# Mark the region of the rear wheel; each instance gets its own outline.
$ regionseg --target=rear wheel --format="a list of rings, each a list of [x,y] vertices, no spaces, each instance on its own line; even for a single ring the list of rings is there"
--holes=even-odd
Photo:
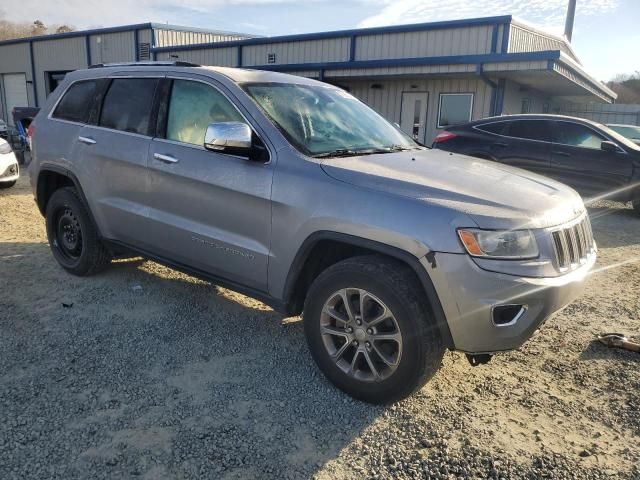
[[[75,189],[71,187],[65,187],[54,192],[47,205],[46,212],[46,222],[48,239],[54,257],[63,268],[74,275],[83,276],[94,274],[104,269],[110,263],[110,255],[99,239],[96,228],[90,218],[86,207]]]
[[[640,199],[637,199],[632,201],[632,205],[636,213],[640,215]]]
[[[15,179],[14,181],[6,182],[0,182],[0,189],[7,189],[13,187],[17,182]]]
[[[401,263],[379,256],[364,256],[345,260],[325,270],[314,282],[309,291],[304,312],[305,332],[312,356],[326,377],[339,388],[358,399],[373,403],[390,403],[406,397],[422,387],[438,371],[444,352],[441,339],[422,290],[412,271]]]

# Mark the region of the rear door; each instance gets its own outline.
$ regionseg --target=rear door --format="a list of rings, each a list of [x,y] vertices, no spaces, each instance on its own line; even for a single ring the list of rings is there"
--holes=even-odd
[[[155,253],[171,261],[256,289],[266,291],[271,232],[271,188],[275,162],[259,162],[236,156],[207,150],[203,146],[207,127],[210,123],[236,121],[251,124],[219,86],[204,76],[202,81],[178,77],[168,80],[165,106],[160,106],[158,137],[153,139],[149,154],[150,183],[149,188],[151,229],[149,235]]]
[[[500,135],[492,136],[490,146],[491,155],[498,161],[512,166],[526,169],[541,174],[547,174],[551,158],[551,135],[549,122],[545,120],[529,119],[507,121]]]
[[[100,107],[92,124],[83,127],[76,140],[79,144],[77,167],[82,173],[84,189],[103,236],[141,248],[147,247],[149,243],[147,158],[154,124],[151,120],[154,95],[160,79],[154,77],[142,76],[138,78],[118,77],[111,79],[99,101]]]
[[[602,141],[611,141],[604,134],[589,126],[578,123],[566,121],[556,121],[553,131],[553,142],[550,176],[574,188],[584,196],[589,197],[611,193],[615,197],[615,192],[625,187],[629,184],[633,171],[633,164],[628,154],[621,149],[617,152],[608,152],[601,149]]]

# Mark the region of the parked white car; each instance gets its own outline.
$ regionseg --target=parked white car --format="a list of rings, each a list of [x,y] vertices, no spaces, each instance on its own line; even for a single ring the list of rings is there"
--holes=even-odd
[[[19,177],[19,166],[15,155],[9,143],[3,139],[0,138],[0,189],[10,188],[15,185]]]

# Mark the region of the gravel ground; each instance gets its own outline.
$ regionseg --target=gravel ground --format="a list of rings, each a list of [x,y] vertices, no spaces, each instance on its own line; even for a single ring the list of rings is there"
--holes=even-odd
[[[600,250],[598,269],[590,278],[584,296],[552,319],[521,351],[496,356],[490,364],[472,369],[463,356],[449,352],[439,373],[420,393],[392,407],[375,407],[355,401],[333,388],[318,372],[306,350],[300,318],[284,319],[259,302],[141,259],[119,261],[103,274],[82,280],[68,275],[55,263],[46,242],[43,224],[24,177],[15,188],[0,193],[0,478],[298,478],[339,479],[362,478],[640,478],[640,355],[608,349],[592,342],[597,333],[616,330],[640,338],[640,219],[621,205],[604,203],[590,209]]]

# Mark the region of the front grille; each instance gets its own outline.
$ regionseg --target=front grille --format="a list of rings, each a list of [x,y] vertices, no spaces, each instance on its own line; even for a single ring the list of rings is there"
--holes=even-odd
[[[582,220],[577,223],[571,225],[552,232],[552,235],[555,249],[557,265],[562,270],[574,269],[585,263],[594,250],[594,240],[588,216],[585,216]]]

